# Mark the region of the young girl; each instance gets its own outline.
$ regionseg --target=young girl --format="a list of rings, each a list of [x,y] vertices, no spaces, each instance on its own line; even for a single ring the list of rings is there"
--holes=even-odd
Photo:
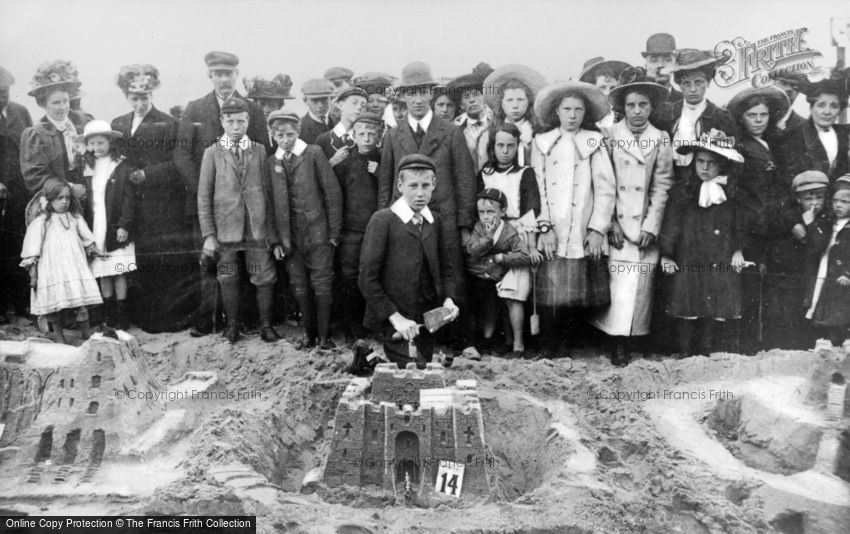
[[[506,123],[495,129],[488,146],[489,160],[480,173],[479,190],[493,188],[501,191],[507,199],[505,220],[518,232],[533,266],[542,262],[542,255],[537,249],[536,229],[537,225],[536,219],[540,212],[540,197],[536,178],[532,168],[518,164],[519,149],[521,142],[521,133],[517,126],[511,123]],[[531,287],[529,267],[512,268],[497,285],[498,296],[506,300],[510,321],[510,329],[506,329],[506,337],[513,346],[513,352],[510,356],[521,357],[525,350],[523,338],[524,304],[529,295]]]
[[[812,304],[806,315],[806,319],[811,319],[814,325],[826,329],[828,336],[834,344],[839,344],[846,339],[850,333],[850,223],[850,173],[836,179],[833,185],[835,190],[832,199],[833,224],[830,241],[820,261],[812,298]]]
[[[42,188],[42,210],[27,227],[21,254],[22,259],[21,266],[30,270],[36,276],[31,276],[31,312],[35,315],[45,315],[54,341],[65,343],[62,320],[62,310],[77,309],[77,322],[81,326],[83,337],[89,337],[87,305],[101,304],[102,300],[94,277],[89,267],[86,255],[97,251],[92,233],[80,214],[79,205],[72,196],[70,184],[55,178],[49,178]]]
[[[122,136],[121,132],[113,131],[106,121],[94,120],[86,125],[83,135],[87,150],[84,158],[86,165],[83,173],[86,179],[87,192],[86,215],[99,249],[105,251],[105,255],[92,259],[91,268],[94,276],[98,279],[105,304],[103,323],[125,330],[129,327],[127,307],[128,272],[136,270],[135,249],[132,236],[136,207],[136,198],[134,187],[129,178],[134,170],[123,156],[119,155],[114,141]],[[117,297],[117,318],[116,313],[116,302],[112,297]]]
[[[491,140],[494,133],[502,124],[509,123],[514,124],[520,131],[521,149],[518,153],[518,165],[529,165],[532,139],[537,130],[537,119],[534,112],[534,103],[536,95],[545,84],[545,80],[541,74],[523,65],[506,65],[493,71],[484,81],[484,94],[487,105],[494,110],[494,121],[491,130]]]

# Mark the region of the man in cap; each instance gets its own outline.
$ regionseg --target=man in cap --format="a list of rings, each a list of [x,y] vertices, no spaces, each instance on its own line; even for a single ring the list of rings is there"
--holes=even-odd
[[[328,116],[331,105],[331,100],[335,93],[335,89],[332,83],[322,78],[309,79],[303,84],[301,90],[305,104],[307,105],[308,111],[301,119],[300,130],[300,137],[306,144],[314,144],[319,135],[330,130],[336,124]]]
[[[340,92],[334,105],[339,112],[339,121],[330,131],[320,134],[314,143],[321,148],[333,168],[345,161],[354,146],[353,129],[354,123],[365,108],[368,96],[363,89],[352,87]]]
[[[201,163],[206,149],[215,145],[224,133],[221,117],[221,105],[231,97],[242,98],[236,89],[236,81],[238,77],[238,57],[228,52],[213,51],[206,54],[204,59],[213,88],[212,92],[201,98],[188,103],[179,123],[177,143],[174,152],[174,161],[185,183],[188,194],[186,212],[194,229],[196,243],[199,249],[203,241],[197,215],[197,197]],[[202,272],[200,282],[200,302],[195,315],[190,333],[195,336],[205,335],[212,332],[216,282],[215,273]],[[269,140],[262,110],[254,103],[248,102],[248,113],[247,138],[268,148]]]
[[[24,217],[25,208],[30,196],[24,186],[19,157],[21,136],[24,130],[32,125],[31,116],[25,107],[9,100],[10,87],[15,83],[12,73],[0,66],[0,325],[6,321],[5,316],[9,304],[13,304],[16,315],[25,315],[29,300],[29,289],[26,272],[17,266],[26,228]]]
[[[647,39],[646,46],[646,50],[641,53],[645,60],[645,67],[648,79],[669,89],[668,102],[674,102],[682,99],[682,93],[673,88],[670,82],[671,70],[675,66],[676,44],[675,38],[671,35],[666,33],[657,33],[652,35]]]
[[[484,79],[494,70],[487,64],[482,62],[477,65],[471,74],[461,76],[451,81],[448,85],[448,91],[459,96],[460,106],[463,112],[460,116],[454,119],[454,124],[460,127],[464,135],[468,149],[472,158],[476,174],[482,169],[488,158],[487,153],[487,146],[489,139],[488,130],[493,121],[493,111],[484,104],[483,85]]]

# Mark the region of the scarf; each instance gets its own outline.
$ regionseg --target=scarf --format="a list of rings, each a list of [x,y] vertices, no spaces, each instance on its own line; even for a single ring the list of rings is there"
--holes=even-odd
[[[76,128],[71,120],[67,116],[63,122],[56,122],[48,116],[48,119],[61,134],[62,134],[70,169],[72,170],[76,168],[76,157],[75,142],[77,135]]]
[[[722,186],[727,185],[727,176],[718,176],[710,180],[704,181],[701,185],[699,199],[699,206],[703,208],[707,208],[713,205],[721,204],[727,200],[724,190]]]

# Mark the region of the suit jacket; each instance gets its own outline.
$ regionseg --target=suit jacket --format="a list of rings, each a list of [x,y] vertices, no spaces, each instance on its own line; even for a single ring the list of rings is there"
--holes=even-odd
[[[173,153],[174,161],[184,181],[188,194],[186,200],[187,215],[194,215],[196,211],[196,198],[201,165],[206,149],[214,145],[224,132],[221,122],[219,105],[214,91],[201,98],[188,103],[178,126],[178,141]],[[266,122],[261,109],[254,103],[249,100],[249,123],[247,132],[248,138],[266,148],[269,144]],[[244,98],[235,91],[234,96]]]
[[[107,182],[104,197],[107,225],[105,241],[105,247],[107,252],[122,248],[135,240],[136,226],[136,192],[134,186],[129,180],[129,176],[135,169],[126,158],[121,157],[121,161],[113,171]],[[85,175],[85,182],[87,194],[84,210],[85,219],[91,229],[93,227],[94,214],[92,207],[93,192],[91,175]],[[120,243],[117,240],[117,232],[119,228],[126,230],[129,235],[127,242]]]
[[[319,135],[312,144],[319,146],[322,150],[327,159],[332,158],[336,151],[344,146],[348,146],[351,150],[349,154],[357,150],[353,139],[346,143],[332,130],[329,130]],[[341,162],[338,166],[345,162]]]
[[[385,327],[390,316],[397,311],[409,319],[421,321],[423,311],[420,307],[417,285],[411,281],[419,275],[424,261],[434,284],[433,291],[440,303],[446,298],[455,298],[455,270],[460,267],[454,265],[451,252],[442,236],[442,230],[438,214],[434,214],[434,224],[424,221],[421,231],[411,222],[406,225],[390,207],[375,212],[367,227],[362,247],[358,285],[366,303],[363,325],[373,329],[380,329]]]
[[[0,182],[8,188],[10,197],[7,201],[7,213],[6,218],[3,222],[5,227],[9,229],[17,228],[19,231],[23,220],[23,211],[30,197],[24,185],[20,163],[20,144],[23,131],[32,126],[32,120],[30,114],[24,106],[9,101],[5,108],[6,118],[0,118]],[[13,220],[17,224],[10,224]],[[15,212],[12,216],[9,212]]]
[[[21,137],[20,156],[20,166],[26,187],[30,194],[40,191],[45,181],[49,178],[54,177],[73,183],[82,183],[80,169],[82,165],[78,165],[73,172],[69,170],[69,155],[67,154],[63,136],[45,116],[40,122],[24,130]],[[78,135],[82,133],[84,122],[83,116],[76,112],[71,111],[69,117],[76,128]]]
[[[838,151],[834,164],[830,166],[826,151],[821,142],[812,119],[809,119],[804,125],[787,133],[782,142],[781,148],[777,153],[781,154],[780,163],[786,181],[789,185],[796,175],[806,170],[818,170],[824,172],[832,181],[850,170],[850,165],[848,161],[848,150],[850,150],[850,125],[834,125],[838,141]]]
[[[333,126],[333,121],[328,118],[325,123],[318,122],[308,113],[302,117],[299,138],[308,144],[315,144],[317,138],[322,134],[330,130]]]
[[[458,227],[471,229],[474,225],[475,215],[476,175],[471,157],[463,134],[459,128],[434,115],[420,146],[416,145],[414,134],[407,119],[388,131],[383,144],[381,161],[382,165],[379,171],[379,207],[388,207],[392,200],[401,196],[396,185],[397,170],[399,163],[404,156],[415,153],[423,154],[434,159],[436,163],[436,184],[429,206],[432,211],[439,213],[444,217],[456,218]]]
[[[744,163],[741,172],[741,178],[738,184],[738,203],[742,225],[742,242],[745,259],[760,263],[765,261],[770,241],[766,236],[766,217],[768,208],[787,199],[790,189],[790,182],[784,181],[784,177],[780,174],[776,159],[771,151],[746,133],[735,148],[744,156]]]
[[[354,153],[350,154],[348,158],[335,167],[334,171],[339,181],[343,199],[343,229],[351,231],[364,232],[371,217],[378,210],[378,186],[377,169],[375,174],[369,172],[369,166],[372,161],[380,166],[380,155],[377,150],[365,155],[361,154],[355,149]]]
[[[326,158],[318,147],[298,140],[293,148],[290,175],[283,160],[283,151],[279,149],[277,153],[269,158],[267,168],[274,204],[274,222],[279,236],[284,244],[287,236],[298,249],[306,250],[315,245],[327,245],[330,240],[339,240],[342,224],[342,196],[338,180]]]
[[[738,126],[730,112],[717,106],[708,100],[705,109],[697,121],[696,128],[697,139],[703,132],[708,133],[713,128],[722,131],[728,136],[734,136],[737,140],[739,136]],[[660,106],[657,114],[653,114],[651,121],[660,129],[667,132],[673,140],[685,101],[681,99],[674,102],[668,101]]]
[[[201,232],[204,238],[213,235],[222,243],[241,243],[251,238],[255,241],[264,242],[267,247],[280,242],[275,230],[271,209],[271,190],[266,169],[265,147],[251,140],[249,149],[243,151],[242,164],[237,162],[231,150],[217,143],[207,149],[204,154],[198,186],[197,209]],[[250,225],[250,236],[245,234],[246,223]],[[247,212],[248,220],[244,220]]]
[[[143,170],[145,174],[145,182],[136,188],[139,200],[138,210],[141,221],[137,233],[144,235],[156,235],[179,231],[184,223],[185,197],[185,185],[173,160],[173,155],[177,142],[178,122],[172,117],[153,107],[143,119],[134,133],[131,133],[133,117],[132,112],[113,119],[111,128],[122,133],[124,138],[115,141],[120,153],[126,157],[130,166]]]

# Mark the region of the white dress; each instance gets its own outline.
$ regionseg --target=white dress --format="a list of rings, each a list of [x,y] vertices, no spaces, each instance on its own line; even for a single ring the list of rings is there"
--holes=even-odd
[[[119,162],[114,161],[111,157],[99,157],[95,163],[94,172],[92,179],[92,197],[91,201],[93,214],[92,229],[97,247],[102,251],[106,251],[105,244],[108,225],[106,213],[105,193],[108,182]],[[136,269],[136,263],[134,242],[125,246],[109,252],[106,258],[94,257],[91,262],[91,270],[96,278],[120,275]]]

